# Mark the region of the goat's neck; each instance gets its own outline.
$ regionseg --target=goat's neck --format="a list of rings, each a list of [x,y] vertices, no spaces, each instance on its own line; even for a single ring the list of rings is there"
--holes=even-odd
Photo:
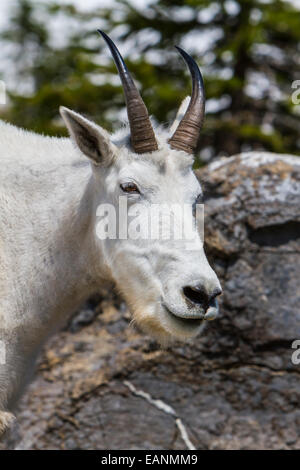
[[[43,254],[43,263],[38,284],[38,291],[29,293],[28,304],[29,310],[27,314],[29,318],[34,314],[46,336],[67,319],[70,314],[102,284],[108,277],[95,236],[95,209],[93,205],[94,191],[91,177],[83,189],[74,186],[68,194],[63,207],[57,207],[57,215],[60,220],[56,230],[49,236],[46,246],[40,247]],[[33,310],[30,305],[30,299],[34,299]]]

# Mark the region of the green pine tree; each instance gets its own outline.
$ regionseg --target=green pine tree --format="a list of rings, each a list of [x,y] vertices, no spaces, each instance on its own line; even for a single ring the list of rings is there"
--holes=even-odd
[[[291,4],[282,0],[267,2],[260,0],[222,0],[218,2],[206,0],[156,0],[147,7],[135,7],[127,0],[117,0],[113,9],[102,8],[86,13],[77,10],[72,4],[64,5],[50,1],[42,4],[28,0],[20,0],[11,17],[7,31],[2,32],[1,39],[15,47],[11,63],[17,83],[30,83],[30,92],[25,94],[8,85],[10,106],[1,113],[2,117],[20,126],[53,135],[65,135],[65,130],[59,118],[58,109],[61,104],[90,116],[99,123],[111,129],[120,126],[119,111],[125,109],[121,85],[116,79],[116,71],[113,63],[99,63],[100,53],[109,56],[106,46],[96,31],[95,19],[99,18],[100,28],[105,23],[105,29],[117,42],[124,54],[129,67],[141,87],[141,92],[151,114],[161,123],[171,122],[181,101],[190,91],[190,78],[181,59],[173,47],[176,43],[187,49],[197,60],[204,75],[207,98],[207,113],[199,148],[200,162],[210,156],[235,154],[243,150],[264,149],[275,152],[300,154],[299,121],[298,107],[291,102],[292,82],[300,77],[300,42],[299,11]],[[78,30],[70,32],[65,48],[57,46],[47,21],[41,18],[54,20],[64,14],[67,28],[71,19],[78,23]],[[199,53],[199,46],[203,48],[203,53]],[[5,80],[5,71],[0,69]],[[184,46],[188,38],[188,47]]]

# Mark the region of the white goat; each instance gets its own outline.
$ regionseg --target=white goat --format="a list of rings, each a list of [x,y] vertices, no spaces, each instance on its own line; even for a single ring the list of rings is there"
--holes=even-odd
[[[187,250],[185,240],[136,240],[132,238],[99,239],[96,233],[97,220],[96,213],[99,204],[112,204],[119,215],[118,197],[122,195],[127,198],[128,210],[132,210],[137,202],[146,209],[155,204],[167,203],[186,204],[192,207],[202,194],[200,186],[192,170],[193,157],[204,113],[204,94],[201,74],[194,60],[180,49],[193,77],[193,91],[188,109],[185,100],[170,131],[157,129],[155,133],[142,100],[116,47],[106,35],[102,33],[111,50],[122,80],[127,104],[130,130],[111,136],[105,130],[70,110],[61,107],[61,113],[72,139],[54,138],[39,136],[2,122],[0,126],[1,171],[0,176],[0,343],[2,350],[0,361],[0,435],[14,418],[12,412],[22,391],[32,372],[37,355],[48,336],[60,326],[76,308],[104,282],[114,282],[131,308],[134,321],[164,344],[173,338],[184,339],[197,335],[204,321],[215,318],[218,312],[216,297],[221,291],[218,279],[208,263],[198,233],[196,239],[196,250]],[[192,209],[186,217],[193,218]],[[140,224],[146,221],[141,217]]]

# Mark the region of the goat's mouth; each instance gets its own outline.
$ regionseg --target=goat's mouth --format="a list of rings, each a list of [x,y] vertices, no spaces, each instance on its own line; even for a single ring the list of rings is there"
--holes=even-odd
[[[164,304],[163,305],[164,309],[168,316],[171,320],[172,322],[176,322],[177,326],[182,328],[186,330],[196,330],[203,324],[204,316],[205,315],[197,316],[199,317],[191,316],[184,316],[182,315],[180,316],[173,312]]]

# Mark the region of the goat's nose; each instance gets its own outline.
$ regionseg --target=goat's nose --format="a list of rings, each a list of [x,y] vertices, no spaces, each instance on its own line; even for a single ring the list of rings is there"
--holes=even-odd
[[[222,291],[219,287],[209,288],[205,287],[203,284],[199,284],[195,286],[184,286],[183,291],[184,295],[188,301],[195,305],[197,305],[203,308],[204,312],[206,312],[208,308],[212,306],[216,306],[216,297],[222,293]]]

